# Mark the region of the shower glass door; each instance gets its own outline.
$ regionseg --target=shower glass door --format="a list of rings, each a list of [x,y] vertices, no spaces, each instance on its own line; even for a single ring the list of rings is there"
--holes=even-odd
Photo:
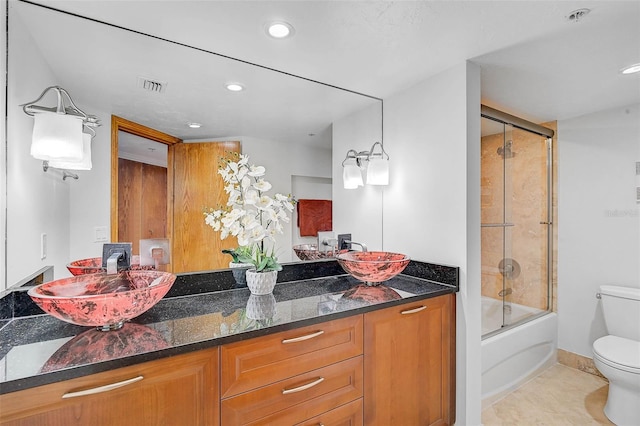
[[[482,117],[481,165],[481,236],[483,336],[490,335],[543,313],[549,309],[550,227],[550,142],[546,138],[510,125]]]

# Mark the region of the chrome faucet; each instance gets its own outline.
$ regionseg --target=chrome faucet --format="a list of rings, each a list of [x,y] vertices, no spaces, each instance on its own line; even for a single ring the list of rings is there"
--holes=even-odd
[[[362,252],[367,252],[367,247],[364,243],[360,243],[349,240],[346,240],[343,242],[350,246],[352,245],[356,245],[360,246]]]
[[[123,252],[116,252],[112,254],[111,254],[107,260],[106,265],[106,270],[107,274],[116,274],[118,271],[118,263],[119,259],[124,257],[125,256]]]
[[[103,245],[102,267],[106,268],[107,274],[116,274],[119,269],[129,269],[131,266],[132,243],[108,243]]]

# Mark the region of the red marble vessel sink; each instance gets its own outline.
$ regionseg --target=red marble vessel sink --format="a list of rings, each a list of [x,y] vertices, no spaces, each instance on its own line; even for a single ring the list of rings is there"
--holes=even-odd
[[[347,252],[342,252],[336,256],[338,262],[344,270],[355,278],[368,284],[373,285],[388,280],[401,273],[406,267],[411,260],[408,256],[398,253],[374,251],[361,252],[357,251],[349,251]]]
[[[317,245],[313,244],[302,244],[293,246],[293,249],[297,257],[301,260],[313,260],[333,258],[336,253],[332,250],[322,251],[318,250]]]
[[[75,276],[87,274],[91,274],[103,272],[106,272],[106,268],[102,267],[102,257],[96,257],[94,258],[89,258],[77,260],[69,263],[66,266],[70,273]],[[131,270],[150,270],[155,269],[154,266],[140,266],[140,255],[132,255]]]
[[[63,321],[82,326],[94,326],[103,331],[121,328],[126,320],[139,316],[157,303],[170,289],[176,278],[174,274],[158,271],[129,270],[109,275],[102,273],[83,275],[51,281],[32,288],[27,292],[35,303],[47,313]]]

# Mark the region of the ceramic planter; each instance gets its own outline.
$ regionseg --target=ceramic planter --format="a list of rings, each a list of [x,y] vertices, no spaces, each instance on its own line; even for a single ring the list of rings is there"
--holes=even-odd
[[[273,294],[259,295],[252,294],[249,298],[246,307],[246,314],[249,319],[258,320],[265,320],[273,318],[276,312],[276,301]]]
[[[250,290],[252,294],[259,295],[263,295],[272,293],[276,283],[278,271],[258,272],[254,269],[250,269],[246,271],[247,286]]]

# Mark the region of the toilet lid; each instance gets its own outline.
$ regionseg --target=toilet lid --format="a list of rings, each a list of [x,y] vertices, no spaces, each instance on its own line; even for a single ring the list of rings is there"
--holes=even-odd
[[[596,340],[593,345],[594,352],[603,362],[618,368],[629,371],[636,370],[635,372],[640,372],[640,342],[615,336],[609,335]]]

